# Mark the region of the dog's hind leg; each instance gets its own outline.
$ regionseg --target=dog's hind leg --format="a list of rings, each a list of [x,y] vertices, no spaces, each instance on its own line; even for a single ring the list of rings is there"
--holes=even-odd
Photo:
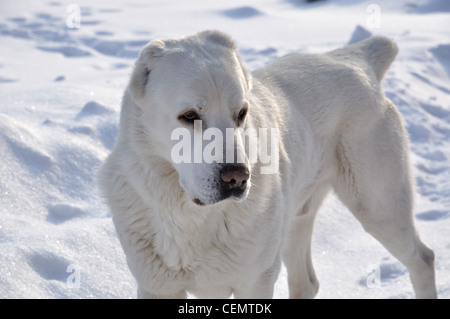
[[[417,298],[437,298],[434,270],[434,252],[421,241],[414,224],[413,207],[413,184],[410,172],[408,156],[409,150],[405,131],[398,112],[391,103],[387,101],[387,108],[383,117],[376,120],[375,124],[366,131],[349,132],[353,129],[349,126],[343,131],[341,140],[337,149],[338,169],[338,174],[334,187],[337,194],[342,201],[362,224],[365,230],[373,236],[395,257],[407,267]]]
[[[288,277],[289,292],[290,298],[314,298],[318,291],[319,287],[319,283],[316,277],[312,262],[311,253],[311,241],[315,216],[323,200],[329,191],[329,187],[323,187],[314,193],[291,221],[287,238],[283,246],[282,255],[283,261],[287,269]]]

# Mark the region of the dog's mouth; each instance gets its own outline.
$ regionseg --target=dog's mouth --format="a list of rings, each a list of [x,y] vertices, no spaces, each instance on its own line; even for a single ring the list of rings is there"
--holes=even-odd
[[[206,203],[198,198],[197,197],[192,199],[192,202],[199,206],[206,206],[215,204],[229,199],[237,202],[241,202],[246,199],[247,195],[247,188],[243,188],[238,190],[236,189],[227,191],[222,193],[220,197],[212,202],[208,203]]]
[[[205,206],[205,202],[204,204],[200,199],[196,198],[195,199],[194,197],[193,202],[199,206]]]

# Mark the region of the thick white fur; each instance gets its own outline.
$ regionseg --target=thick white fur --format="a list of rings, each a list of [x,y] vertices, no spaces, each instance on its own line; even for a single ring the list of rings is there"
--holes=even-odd
[[[417,297],[436,297],[434,278],[433,253],[419,238],[413,222],[413,188],[408,159],[408,143],[402,119],[392,102],[386,98],[380,87],[380,81],[397,53],[397,47],[390,39],[376,37],[324,54],[290,54],[251,74],[245,69],[232,41],[223,33],[206,31],[189,37],[151,42],[143,50],[138,60],[123,99],[119,133],[114,150],[102,168],[100,178],[101,188],[113,213],[113,220],[131,271],[137,280],[139,297],[164,298],[182,298],[188,291],[199,297],[228,297],[233,293],[236,298],[271,298],[283,257],[288,273],[290,297],[315,297],[318,287],[311,260],[311,237],[315,215],[324,197],[333,189],[367,231],[376,238],[408,268]],[[251,172],[248,191],[240,201],[233,199],[219,200],[215,194],[214,184],[204,184],[206,179],[221,178],[217,164],[173,164],[170,156],[172,147],[171,132],[182,125],[177,116],[186,109],[195,107],[208,127],[236,127],[235,114],[247,101],[249,109],[244,127],[278,128],[281,133],[278,171],[274,174],[260,174],[261,163],[246,163]],[[194,197],[200,198],[205,205],[201,207],[192,201]]]

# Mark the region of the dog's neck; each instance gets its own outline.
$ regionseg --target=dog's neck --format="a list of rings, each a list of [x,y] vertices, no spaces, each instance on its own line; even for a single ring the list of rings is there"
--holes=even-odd
[[[133,173],[136,177],[131,179],[138,182],[132,185],[138,193],[140,198],[148,208],[148,216],[149,231],[153,232],[154,248],[164,261],[167,266],[173,269],[193,269],[200,259],[207,258],[210,253],[215,254],[215,247],[241,242],[241,237],[257,224],[260,216],[254,216],[254,207],[258,204],[248,199],[241,203],[230,200],[226,200],[213,205],[199,206],[192,202],[179,184],[177,171],[168,163],[160,159],[152,159],[152,162],[144,167],[134,167]],[[236,205],[242,205],[247,208],[243,210],[236,209]],[[240,215],[235,213],[241,211]]]
[[[129,172],[135,176],[130,178],[130,182],[139,195],[140,199],[148,209],[147,214],[147,219],[149,227],[149,232],[153,232],[154,240],[153,244],[155,249],[169,267],[174,268],[186,268],[193,262],[193,250],[198,251],[211,240],[206,236],[210,233],[206,230],[209,217],[216,210],[211,207],[200,207],[193,203],[187,196],[179,184],[177,171],[166,161],[160,158],[146,158],[146,162],[143,166],[141,162],[129,166]]]

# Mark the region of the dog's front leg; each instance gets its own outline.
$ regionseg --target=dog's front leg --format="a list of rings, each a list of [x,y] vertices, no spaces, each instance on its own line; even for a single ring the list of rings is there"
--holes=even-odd
[[[277,258],[273,265],[268,269],[262,273],[253,281],[247,282],[243,282],[243,284],[233,290],[235,299],[269,299],[273,298],[274,285],[278,277],[279,272],[281,267],[281,258],[277,256]]]

